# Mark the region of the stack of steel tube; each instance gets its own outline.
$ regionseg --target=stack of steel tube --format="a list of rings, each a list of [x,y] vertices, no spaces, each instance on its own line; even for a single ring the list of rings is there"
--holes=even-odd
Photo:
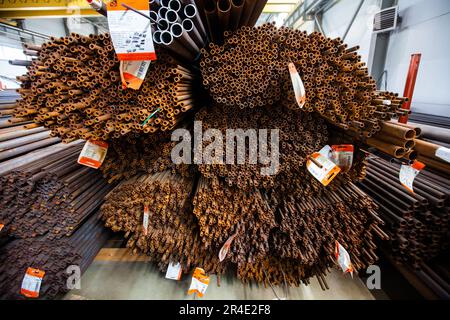
[[[351,182],[333,191],[329,191],[318,197],[314,195],[307,197],[293,195],[286,197],[277,193],[268,193],[258,189],[245,193],[235,187],[230,187],[217,178],[211,180],[201,177],[193,194],[193,180],[165,172],[152,175],[138,175],[117,186],[107,197],[101,209],[107,226],[114,231],[124,231],[129,239],[127,244],[137,252],[148,253],[164,272],[169,263],[181,263],[185,272],[192,266],[200,266],[210,273],[222,274],[229,267],[236,265],[241,281],[276,284],[287,283],[291,285],[308,284],[310,277],[317,276],[319,282],[324,289],[328,287],[324,279],[326,273],[335,263],[334,250],[336,241],[348,248],[355,270],[361,270],[377,260],[373,239],[374,234],[388,240],[388,236],[380,228],[382,222],[375,211],[376,206],[372,200]],[[230,248],[225,260],[220,263],[216,260],[221,247],[228,239]],[[147,220],[143,217],[147,209]],[[191,200],[194,207],[191,212]],[[189,255],[185,250],[189,247]]]
[[[0,92],[0,161],[5,161],[9,159],[16,158],[29,152],[42,148],[56,144],[61,140],[55,137],[50,137],[50,131],[41,126],[32,122],[28,119],[20,117],[14,117],[16,105],[16,99],[21,97],[13,90],[9,89]]]
[[[104,162],[100,168],[104,177],[108,179],[108,183],[130,178],[138,173],[154,173],[169,170],[176,172],[183,176],[190,176],[192,168],[187,164],[183,164],[175,165],[171,159],[171,152],[176,143],[170,140],[170,136],[166,133],[157,133],[147,136],[140,136],[134,137],[129,135],[119,139],[110,139],[108,151]]]
[[[308,35],[304,32],[283,27],[278,29],[273,24],[266,24],[256,28],[244,27],[234,32],[226,32],[226,39],[222,46],[210,43],[208,49],[203,49],[200,65],[203,77],[203,83],[215,101],[231,108],[252,108],[281,103],[294,110],[298,109],[288,67],[289,62],[294,64],[304,84],[306,92],[306,102],[302,110],[310,112],[317,112],[331,123],[362,136],[368,138],[381,130],[381,122],[406,113],[401,107],[405,99],[390,93],[376,91],[375,82],[369,75],[364,63],[356,52],[359,47],[348,48],[340,39],[329,39],[316,32]]]
[[[12,169],[0,177],[1,182],[0,197],[0,221],[8,235],[23,238],[34,237],[47,234],[48,239],[70,236],[76,228],[101,204],[106,193],[114,187],[102,179],[100,172],[78,164],[77,159],[81,149],[81,145],[75,145],[57,153],[52,154],[46,157]]]
[[[199,14],[197,7],[193,1],[185,0],[163,0],[150,2],[150,17],[157,23],[154,23],[153,39],[156,44],[164,47],[170,50],[172,54],[184,61],[191,62],[197,59],[200,53],[200,49],[204,47],[207,42],[207,38],[205,28]]]
[[[446,148],[439,144],[428,142],[421,139],[414,139],[416,145],[415,148],[418,153],[417,159],[425,164],[429,167],[436,171],[441,172],[446,175],[449,175],[450,171],[450,164],[448,159],[450,151]],[[438,153],[442,150],[447,150],[447,160],[445,160],[445,156]]]
[[[106,198],[101,208],[102,215],[106,225],[114,231],[124,231],[128,239],[127,247],[132,248],[135,253],[141,252],[149,255],[151,260],[156,262],[161,270],[165,271],[169,263],[180,263],[184,273],[188,273],[192,268],[201,265],[206,271],[222,273],[223,266],[219,264],[217,255],[213,252],[204,248],[200,239],[194,215],[191,210],[191,197],[193,185],[193,180],[184,178],[167,171],[150,175],[138,175],[118,185]],[[147,220],[149,224],[144,225]],[[147,219],[143,217],[147,214]]]
[[[431,172],[425,168],[415,179],[413,185],[413,193],[406,189],[399,181],[400,166],[378,158],[370,158],[366,174],[366,178],[361,184],[362,188],[371,196],[378,205],[380,217],[386,224],[385,230],[391,239],[387,247],[396,260],[417,269],[421,269],[421,264],[436,256],[449,245],[448,235],[450,216],[450,205],[449,201],[450,191],[450,176],[444,176]]]
[[[418,156],[415,139],[421,132],[419,128],[406,125],[396,122],[391,121],[389,122],[382,122],[381,127],[381,131],[371,138],[363,139],[367,145],[381,151],[390,156],[398,159],[403,158],[412,161],[416,160]]]
[[[196,0],[195,2],[200,11],[202,16],[202,20],[206,22],[209,40],[217,44],[222,43],[224,38],[224,32],[229,31],[234,31],[243,26],[248,26],[253,27],[264,8],[268,0]]]
[[[28,268],[33,268],[45,272],[39,292],[39,299],[53,299],[70,290],[67,284],[75,285],[67,278],[74,275],[78,266],[82,274],[86,271],[98,252],[110,236],[110,232],[104,226],[97,212],[83,223],[81,227],[75,231],[71,237],[60,239],[49,239],[47,236],[14,240],[0,248],[0,299],[27,299],[21,292],[22,281]]]
[[[203,131],[211,128],[220,130],[225,138],[227,129],[279,129],[279,150],[272,150],[271,143],[275,139],[269,130],[267,134],[267,150],[269,155],[279,152],[279,165],[276,171],[269,175],[261,174],[261,169],[270,166],[268,164],[250,162],[250,157],[245,159],[245,163],[241,164],[237,162],[237,152],[234,156],[232,164],[226,164],[227,159],[218,159],[212,164],[199,164],[198,168],[202,175],[208,178],[217,177],[223,177],[228,185],[237,185],[240,189],[263,188],[270,189],[286,180],[277,178],[281,174],[285,174],[291,177],[298,173],[302,175],[307,174],[304,167],[308,157],[314,152],[319,151],[328,141],[328,132],[325,120],[314,114],[307,114],[293,111],[281,106],[276,105],[252,110],[229,109],[220,105],[214,105],[209,108],[205,108],[196,114],[196,121],[202,121]],[[246,154],[256,153],[255,145],[244,144]],[[223,139],[221,147],[225,150],[227,142]],[[205,147],[210,141],[204,141]]]
[[[20,78],[22,84],[19,90],[22,99],[18,101],[15,111],[15,117],[9,121],[32,121],[51,129],[51,135],[62,137],[64,142],[69,142],[78,138],[104,140],[113,137],[117,138],[130,132],[150,133],[169,130],[182,120],[185,113],[194,108],[194,91],[190,84],[197,78],[190,70],[180,65],[162,50],[158,51],[158,60],[150,65],[145,79],[139,91],[122,88],[119,63],[116,57],[108,34],[88,37],[72,34],[71,36],[52,40],[41,47],[35,47],[38,57],[29,68],[28,73]]]

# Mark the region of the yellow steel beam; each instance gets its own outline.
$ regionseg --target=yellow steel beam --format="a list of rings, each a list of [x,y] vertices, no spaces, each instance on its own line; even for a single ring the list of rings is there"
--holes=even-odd
[[[6,11],[0,11],[0,17],[6,19],[17,19],[40,18],[57,18],[75,16],[84,16],[82,17],[91,16],[100,16],[96,11],[91,9],[72,10],[69,8],[64,9],[46,10],[28,10]]]
[[[264,7],[263,12],[266,13],[288,13],[292,11],[295,6],[295,4],[268,4]]]
[[[78,7],[82,9],[86,9],[90,7],[86,0],[0,0],[0,11],[5,11],[28,10],[43,10],[41,11],[50,10],[58,10],[65,9],[69,7]]]

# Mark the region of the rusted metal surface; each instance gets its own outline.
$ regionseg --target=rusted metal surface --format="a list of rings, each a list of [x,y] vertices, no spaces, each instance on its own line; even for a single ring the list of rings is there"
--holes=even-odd
[[[366,178],[361,184],[362,188],[370,195],[379,206],[379,216],[386,223],[385,230],[391,239],[386,246],[387,250],[397,262],[406,264],[416,269],[421,269],[421,264],[430,260],[448,247],[449,243],[447,234],[449,229],[450,209],[449,199],[450,193],[450,179],[437,176],[425,169],[414,179],[414,194],[404,188],[399,181],[399,166],[377,158],[369,160]]]
[[[39,299],[53,299],[68,291],[67,282],[69,276],[74,274],[74,270],[68,270],[67,268],[74,265],[80,267],[80,271],[84,273],[108,238],[111,234],[104,227],[98,213],[96,213],[86,220],[80,228],[76,230],[72,236],[68,238],[57,239],[50,239],[46,236],[14,240],[0,248],[0,299],[27,299],[20,292],[23,278],[28,267],[30,267],[44,271],[45,273],[41,286],[39,294]]]
[[[329,39],[316,32],[311,34],[283,27],[278,29],[270,23],[256,28],[244,27],[235,32],[226,32],[225,45],[220,46],[210,43],[208,49],[202,49],[202,59],[200,63],[203,77],[203,83],[215,101],[230,108],[254,108],[278,103],[298,111],[288,69],[288,63],[294,63],[305,85],[306,93],[306,103],[303,109],[308,112],[317,112],[331,123],[365,137],[369,137],[380,131],[382,122],[405,112],[400,108],[405,100],[392,93],[376,91],[375,81],[368,75],[367,69],[356,52],[359,47],[348,48],[340,39]]]
[[[105,195],[113,186],[107,184],[98,171],[78,164],[77,159],[81,149],[81,145],[75,145],[62,151],[13,169],[8,173],[0,177],[1,182],[0,193],[0,223],[4,224],[4,231],[10,236],[25,238],[47,235],[48,239],[59,238],[71,235],[76,228],[101,204]]]
[[[119,63],[113,49],[109,34],[87,37],[74,34],[68,37],[54,39],[42,46],[42,50],[38,51],[38,58],[29,68],[28,74],[21,78],[22,84],[19,92],[22,97],[16,106],[15,121],[32,120],[36,123],[51,129],[51,134],[62,138],[65,143],[79,138],[86,139],[100,139],[117,138],[131,132],[153,133],[159,130],[164,131],[172,129],[181,119],[186,112],[194,108],[193,93],[191,83],[196,77],[190,70],[177,64],[175,60],[162,51],[157,51],[158,60],[150,64],[146,79],[139,90],[122,89],[121,77],[119,71]],[[144,125],[144,121],[154,112],[153,117]],[[165,91],[169,94],[160,94]]]

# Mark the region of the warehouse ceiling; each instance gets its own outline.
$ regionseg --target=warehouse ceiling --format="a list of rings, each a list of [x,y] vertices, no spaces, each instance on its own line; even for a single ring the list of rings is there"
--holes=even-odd
[[[90,8],[86,0],[23,0],[19,1],[15,0],[3,0],[0,9],[1,18],[10,19],[40,18],[53,17],[67,17],[72,16],[95,17],[100,15]],[[292,11],[300,1],[298,0],[268,0],[267,4],[262,12],[267,13],[288,13]]]

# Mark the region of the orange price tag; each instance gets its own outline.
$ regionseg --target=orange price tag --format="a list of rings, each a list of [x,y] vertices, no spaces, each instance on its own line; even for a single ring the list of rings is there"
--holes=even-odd
[[[108,144],[106,142],[102,141],[91,140],[86,142],[80,154],[78,159],[78,163],[95,169],[99,168],[105,159],[108,148]]]
[[[26,272],[24,278],[22,282],[21,290],[21,294],[27,297],[32,298],[38,298],[42,280],[45,274],[45,272],[41,270],[29,267]]]
[[[347,172],[351,167],[353,162],[354,146],[349,144],[344,144],[346,145],[332,145],[331,147],[332,151],[331,155],[331,159],[343,172]]]
[[[197,267],[194,272],[192,278],[191,284],[189,289],[188,292],[189,295],[195,293],[200,297],[204,297],[203,296],[206,292],[208,285],[209,285],[210,277],[206,275],[206,273],[204,269]]]
[[[306,165],[309,172],[319,181],[326,187],[337,175],[341,171],[339,167],[325,156],[318,152],[312,154],[308,160]]]

